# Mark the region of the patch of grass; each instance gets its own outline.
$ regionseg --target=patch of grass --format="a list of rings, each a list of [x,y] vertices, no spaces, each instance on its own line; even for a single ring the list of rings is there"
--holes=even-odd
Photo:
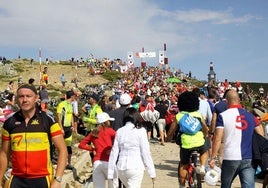
[[[12,64],[13,62],[9,60],[6,60],[5,63],[8,64]]]
[[[122,76],[122,74],[120,72],[116,71],[108,71],[102,74],[103,78],[105,78],[107,80],[112,82],[117,80],[121,78]]]
[[[15,65],[14,63],[14,70],[15,70],[19,73],[26,71],[25,70],[24,66],[23,68],[24,65],[20,63],[16,63]]]
[[[63,65],[72,65],[72,62],[68,61],[60,61],[59,63]]]
[[[16,79],[10,79],[10,77],[5,75],[0,75],[0,77],[1,81],[6,82],[12,81],[16,81]]]

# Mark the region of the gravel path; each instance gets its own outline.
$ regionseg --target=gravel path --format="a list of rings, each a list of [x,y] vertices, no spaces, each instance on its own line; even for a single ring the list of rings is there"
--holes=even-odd
[[[161,145],[157,142],[150,144],[152,154],[155,165],[157,176],[154,186],[147,172],[145,172],[142,184],[142,188],[169,188],[173,187],[174,188],[178,187],[177,172],[177,166],[179,158],[179,147],[174,143],[165,143],[165,147]],[[81,179],[86,179],[91,173],[92,168],[91,167],[91,162],[87,151],[82,151],[79,149],[75,150],[76,154],[73,156],[73,160],[75,163],[75,167],[77,168],[77,172]],[[74,181],[72,172],[66,170],[64,175],[62,187],[66,188],[70,187],[81,188],[84,186],[76,181]],[[241,188],[238,178],[236,178],[231,188]],[[216,186],[209,186],[204,182],[201,187],[205,188],[220,187],[220,182],[218,182]],[[256,179],[255,188],[261,188],[262,186],[261,180]]]

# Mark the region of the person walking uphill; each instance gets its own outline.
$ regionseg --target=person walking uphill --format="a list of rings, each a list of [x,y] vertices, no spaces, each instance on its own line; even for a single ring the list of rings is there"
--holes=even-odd
[[[131,107],[126,109],[123,118],[123,124],[125,125],[117,130],[116,135],[110,156],[108,166],[108,179],[114,179],[114,175],[115,171],[118,171],[118,176],[126,188],[140,188],[145,170],[146,168],[154,184],[156,176],[155,168],[152,157],[150,151],[150,146],[147,137],[146,129],[142,127],[141,117],[138,111],[135,108]]]
[[[0,152],[0,182],[3,182],[3,176],[7,168],[10,157],[12,167],[11,177],[8,183],[8,187],[13,188],[60,188],[63,175],[67,159],[67,151],[62,134],[61,127],[49,116],[47,116],[45,112],[40,111],[37,107],[38,96],[36,88],[30,85],[21,85],[17,91],[17,100],[20,110],[11,117],[5,121],[2,130],[2,144]],[[56,171],[53,173],[50,151],[50,142],[52,141],[59,152]],[[9,153],[11,150],[11,157]]]
[[[72,170],[73,168],[72,164],[71,166],[72,146],[71,148],[72,142],[72,136],[74,123],[73,116],[73,112],[72,103],[74,100],[74,92],[70,90],[66,92],[66,98],[64,101],[60,102],[58,106],[57,107],[57,112],[58,122],[62,129],[64,136],[65,142],[67,147],[68,155],[68,163],[66,167],[66,169]]]
[[[263,136],[263,130],[255,116],[249,112],[241,106],[239,97],[238,93],[234,90],[229,90],[226,96],[226,101],[228,105],[228,109],[224,112],[220,113],[217,119],[216,126],[215,135],[212,147],[212,154],[210,164],[212,168],[215,166],[215,158],[218,152],[223,138],[224,142],[223,159],[222,165],[221,180],[221,188],[231,188],[232,183],[236,176],[239,175],[241,187],[246,188],[255,188],[255,181],[254,179],[255,171],[252,165],[252,142],[253,134],[254,130],[259,134]]]
[[[121,94],[119,99],[120,107],[109,112],[109,115],[114,118],[115,118],[115,122],[114,120],[111,125],[112,125],[112,128],[116,131],[123,126],[123,115],[125,111],[130,105],[132,99],[131,98],[129,94],[125,93],[123,94]]]
[[[199,101],[198,97],[194,92],[186,91],[179,95],[178,100],[178,107],[180,111],[175,117],[173,123],[172,123],[167,135],[167,141],[170,141],[173,137],[174,133],[178,128],[180,137],[179,135],[178,140],[180,141],[176,144],[180,145],[180,160],[178,170],[179,168],[179,180],[180,188],[185,188],[186,179],[187,175],[187,169],[191,153],[193,150],[197,150],[200,155],[200,165],[201,163],[200,172],[201,175],[205,175],[205,165],[207,161],[208,157],[208,151],[210,148],[210,143],[208,138],[207,140],[208,133],[208,129],[203,118],[201,113],[198,112],[199,108]]]
[[[164,142],[165,136],[166,124],[165,115],[167,114],[167,110],[168,108],[165,104],[161,103],[160,99],[158,98],[155,99],[156,104],[155,109],[156,110],[158,111],[160,115],[158,120],[156,122],[157,126],[158,125],[160,136],[160,144],[164,146],[165,145]]]
[[[108,168],[108,162],[110,153],[113,143],[115,136],[115,132],[110,126],[110,121],[114,121],[114,118],[111,118],[107,113],[103,112],[98,114],[97,115],[96,117],[98,126],[80,142],[78,146],[81,150],[82,149],[90,151],[94,151],[95,153],[93,160],[93,178],[94,188],[104,188],[105,186],[105,181],[107,180]],[[109,180],[108,183],[108,188],[113,188],[113,181]]]

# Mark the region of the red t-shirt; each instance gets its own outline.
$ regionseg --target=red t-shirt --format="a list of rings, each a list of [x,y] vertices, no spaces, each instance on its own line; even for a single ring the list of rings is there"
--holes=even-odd
[[[115,131],[111,128],[104,127],[102,126],[99,133],[98,137],[94,137],[91,133],[89,134],[80,142],[78,147],[81,149],[84,149],[90,151],[95,151],[96,153],[94,156],[93,162],[99,160],[104,161],[108,161],[109,159],[109,157],[115,136]],[[94,144],[94,148],[89,144],[93,143]]]

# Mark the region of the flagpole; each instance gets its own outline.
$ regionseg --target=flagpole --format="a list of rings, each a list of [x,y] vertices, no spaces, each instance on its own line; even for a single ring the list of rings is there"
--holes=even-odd
[[[41,48],[39,48],[39,58],[40,72],[40,87],[42,83],[42,67],[41,54]]]

